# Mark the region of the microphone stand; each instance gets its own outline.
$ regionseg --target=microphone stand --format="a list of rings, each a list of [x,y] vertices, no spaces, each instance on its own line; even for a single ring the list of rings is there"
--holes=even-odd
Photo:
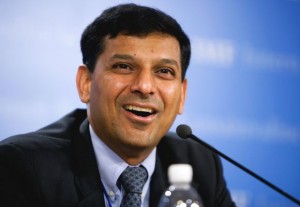
[[[195,141],[198,142],[204,146],[217,154],[234,165],[241,169],[268,186],[279,193],[287,198],[300,206],[300,201],[295,198],[281,189],[276,186],[270,182],[258,175],[249,169],[232,159],[218,150],[200,139],[191,133],[186,137],[189,137]]]

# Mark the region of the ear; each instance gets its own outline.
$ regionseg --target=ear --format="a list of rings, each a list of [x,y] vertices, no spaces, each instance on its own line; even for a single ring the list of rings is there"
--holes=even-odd
[[[178,114],[182,114],[183,112],[185,102],[186,98],[187,90],[187,79],[184,79],[182,83],[181,90],[181,95],[179,109]]]
[[[76,80],[77,90],[80,98],[83,103],[87,103],[90,101],[90,97],[91,79],[91,74],[88,69],[87,66],[83,65],[80,65],[77,72]]]

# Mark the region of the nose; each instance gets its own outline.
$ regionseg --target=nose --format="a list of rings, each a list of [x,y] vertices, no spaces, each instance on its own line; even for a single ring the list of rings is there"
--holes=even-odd
[[[133,80],[131,87],[131,92],[139,94],[143,96],[144,97],[146,97],[155,93],[155,82],[154,77],[152,73],[152,71],[148,71],[142,70],[135,76],[134,82]]]

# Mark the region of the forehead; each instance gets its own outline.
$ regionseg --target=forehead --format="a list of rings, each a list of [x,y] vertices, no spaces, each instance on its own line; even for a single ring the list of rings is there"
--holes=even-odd
[[[111,53],[120,52],[131,53],[135,55],[143,55],[150,54],[155,57],[155,52],[159,56],[171,56],[176,59],[180,62],[180,48],[178,40],[174,37],[170,35],[159,33],[149,33],[151,34],[141,36],[125,35],[121,34],[113,38],[106,36],[105,41],[104,53]]]
[[[108,46],[129,47],[127,46],[138,44],[143,46],[156,47],[160,46],[162,47],[165,45],[169,45],[167,46],[174,48],[172,49],[180,50],[179,44],[178,40],[174,37],[170,35],[161,33],[149,33],[151,34],[141,36],[135,35],[126,35],[120,34],[113,38],[111,38],[107,36],[105,39],[105,48]]]

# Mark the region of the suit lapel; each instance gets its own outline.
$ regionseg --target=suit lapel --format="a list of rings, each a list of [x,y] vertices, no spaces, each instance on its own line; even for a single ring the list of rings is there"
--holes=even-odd
[[[163,166],[159,157],[156,154],[156,160],[155,169],[151,178],[150,185],[150,195],[149,206],[158,206],[158,201],[159,203],[160,198],[168,186],[167,178],[167,174],[163,167]]]
[[[103,193],[103,189],[99,174],[93,149],[90,137],[88,121],[86,120],[81,124],[79,133],[76,134],[72,142],[72,145],[74,161],[75,182],[78,189],[79,195],[79,200],[78,207],[94,207],[105,206],[104,201]]]

